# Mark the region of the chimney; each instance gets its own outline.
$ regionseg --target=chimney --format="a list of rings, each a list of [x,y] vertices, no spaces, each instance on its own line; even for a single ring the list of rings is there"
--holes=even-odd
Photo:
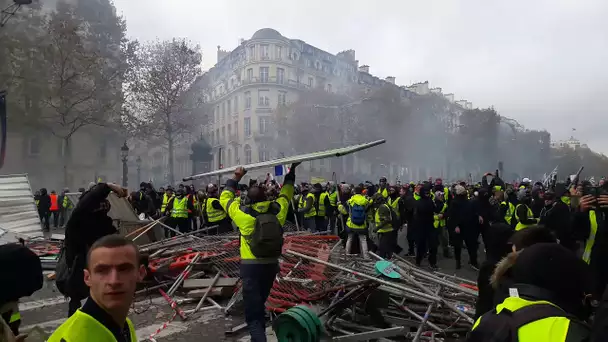
[[[396,84],[395,83],[396,78],[393,76],[388,76],[387,78],[386,76],[386,81],[392,84]]]
[[[245,43],[245,39],[241,38],[239,40],[239,45],[243,45]]]
[[[368,73],[369,75],[369,66],[367,65],[363,65],[359,67],[359,72]]]

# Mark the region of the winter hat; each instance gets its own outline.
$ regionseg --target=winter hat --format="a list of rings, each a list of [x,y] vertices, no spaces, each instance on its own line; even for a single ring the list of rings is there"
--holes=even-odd
[[[466,189],[462,186],[460,185],[456,185],[455,188],[455,194],[458,195],[464,195],[466,193]]]
[[[530,247],[533,245],[540,243],[556,243],[557,241],[554,235],[550,230],[543,226],[531,226],[519,231],[514,233],[510,240],[517,250],[519,250]]]
[[[512,268],[512,279],[514,284],[521,284],[532,285],[548,291],[554,295],[556,299],[560,299],[566,301],[583,298],[585,294],[590,292],[589,285],[592,284],[592,276],[588,265],[569,250],[559,244],[553,243],[538,243],[520,252]]]

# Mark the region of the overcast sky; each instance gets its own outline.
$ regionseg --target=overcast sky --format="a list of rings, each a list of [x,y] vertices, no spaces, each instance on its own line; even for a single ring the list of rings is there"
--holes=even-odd
[[[575,136],[594,149],[608,154],[608,13],[608,0],[519,0],[505,1],[483,0],[406,0],[384,1],[340,0],[114,0],[117,9],[127,20],[129,37],[143,40],[186,37],[202,46],[205,70],[215,65],[217,45],[230,51],[237,46],[239,38],[249,39],[256,30],[265,27],[274,28],[286,37],[299,39],[331,53],[353,48],[360,63],[370,65],[370,72],[378,77],[395,76],[399,85],[429,80],[431,87],[441,87],[445,93],[454,93],[456,98],[469,100],[477,107],[494,106],[501,114],[515,119],[528,128],[549,130],[555,140],[568,138],[576,127]]]

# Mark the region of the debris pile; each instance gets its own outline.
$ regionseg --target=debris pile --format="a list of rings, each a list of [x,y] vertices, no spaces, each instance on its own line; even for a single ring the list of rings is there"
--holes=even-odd
[[[266,304],[277,336],[297,336],[292,340],[317,341],[323,337],[338,341],[362,341],[370,339],[399,340],[447,340],[464,336],[472,326],[477,289],[472,281],[416,267],[406,259],[396,256],[389,262],[370,252],[367,259],[354,255],[346,255],[339,236],[299,232],[295,226],[287,225],[284,246],[279,271]],[[176,236],[140,246],[142,253],[148,256],[147,264],[149,272],[148,280],[137,294],[148,296],[153,293],[163,297],[174,312],[171,320],[178,318],[184,320],[201,310],[217,310],[223,314],[242,315],[242,295],[239,277],[239,234],[209,235],[204,230]],[[246,326],[242,325],[226,333],[235,333]]]

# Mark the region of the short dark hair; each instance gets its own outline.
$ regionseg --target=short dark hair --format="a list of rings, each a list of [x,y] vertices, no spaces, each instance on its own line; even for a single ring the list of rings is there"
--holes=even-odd
[[[114,234],[110,234],[112,235],[107,235],[95,241],[89,250],[87,256],[87,267],[89,266],[90,262],[91,255],[94,250],[101,248],[115,248],[127,246],[131,246],[135,250],[137,263],[138,267],[141,262],[140,259],[141,259],[139,249],[134,243],[134,242],[120,235]]]

